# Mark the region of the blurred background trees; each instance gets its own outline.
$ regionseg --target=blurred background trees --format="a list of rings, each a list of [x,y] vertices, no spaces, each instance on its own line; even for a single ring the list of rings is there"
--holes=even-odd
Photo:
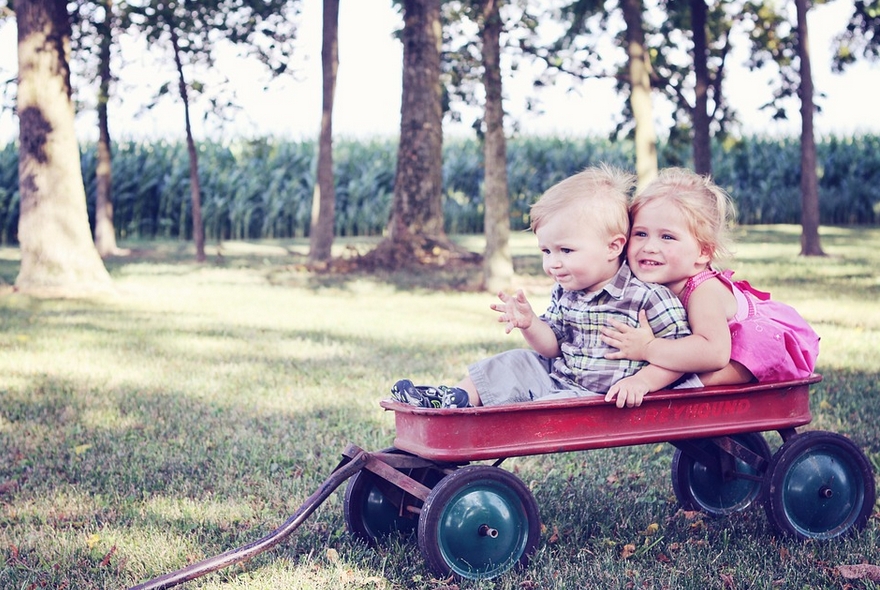
[[[374,218],[382,219],[389,255],[378,257],[383,264],[442,263],[453,258],[473,259],[448,240],[447,233],[467,227],[487,233],[483,275],[487,285],[510,276],[505,228],[521,225],[527,203],[548,186],[571,172],[562,161],[531,150],[553,148],[536,141],[508,152],[518,124],[504,115],[504,83],[524,63],[544,64],[534,88],[595,78],[613,79],[626,100],[605,158],[638,172],[644,183],[662,165],[687,165],[714,176],[738,197],[742,220],[789,219],[794,210],[803,228],[802,255],[822,254],[817,225],[831,219],[840,193],[851,195],[850,218],[865,219],[857,211],[876,208],[877,199],[868,186],[852,179],[865,177],[853,162],[846,164],[849,175],[830,170],[823,159],[839,153],[841,145],[816,145],[810,121],[814,107],[805,16],[811,5],[805,0],[778,5],[758,0],[625,0],[619,4],[586,0],[553,4],[532,0],[404,0],[393,5],[403,15],[403,104],[397,146],[379,142],[362,149],[375,150],[368,162],[348,157],[360,147],[332,145],[332,67],[324,68],[325,107],[313,117],[327,131],[320,144],[333,146],[322,158],[323,189],[312,167],[320,148],[270,140],[236,147],[202,146],[192,134],[191,117],[198,114],[222,122],[236,116],[235,79],[214,68],[219,48],[232,48],[275,77],[288,74],[299,26],[297,0],[174,2],[155,0],[21,1],[0,3],[0,18],[18,18],[37,5],[57,14],[59,48],[58,71],[72,69],[68,94],[82,108],[97,108],[100,139],[83,151],[83,177],[71,183],[88,187],[90,219],[83,236],[103,256],[120,253],[115,238],[151,234],[193,239],[198,260],[204,260],[204,236],[254,236],[278,236],[311,234],[323,226],[323,237],[313,242],[312,262],[327,262],[333,235],[373,233]],[[723,93],[731,50],[737,44],[749,46],[749,67],[774,70],[776,82],[766,107],[787,118],[786,98],[798,97],[802,122],[798,162],[785,158],[779,176],[767,170],[760,177],[788,176],[773,199],[754,187],[755,169],[742,165],[763,147],[728,135],[738,115]],[[125,128],[113,120],[114,69],[123,66],[120,38],[144,39],[166,65],[156,71],[157,93],[144,109],[172,98],[182,105],[181,134],[185,148],[171,142],[154,146],[115,145],[109,128]],[[878,58],[878,2],[855,1],[852,17],[833,47],[836,68]],[[21,213],[29,198],[19,174],[17,190],[0,187],[0,217],[3,242],[26,244],[31,237],[45,241]],[[455,161],[442,133],[442,120],[460,118],[463,108],[476,105],[482,110],[474,125],[478,149]],[[671,127],[657,130],[650,103],[661,94],[674,105]],[[36,127],[24,120],[19,102],[20,134],[16,162],[31,156]],[[541,185],[525,190],[515,176],[525,164]],[[156,189],[186,184],[189,203]],[[182,178],[178,161],[162,161],[161,153],[183,155],[190,166]],[[76,141],[45,162],[72,161]],[[21,68],[14,89],[26,89],[33,71]],[[585,146],[578,167],[594,162],[595,148]],[[312,207],[324,210],[324,226],[313,225]],[[28,34],[19,38],[19,53],[28,51]],[[345,11],[345,2],[327,2],[328,9]],[[829,197],[829,176],[839,180]],[[39,268],[22,261],[30,276]],[[206,174],[206,158],[218,167]],[[540,161],[556,170],[537,171]],[[71,199],[86,200],[77,189]],[[369,200],[351,196],[369,192]],[[315,203],[297,197],[306,192]]]

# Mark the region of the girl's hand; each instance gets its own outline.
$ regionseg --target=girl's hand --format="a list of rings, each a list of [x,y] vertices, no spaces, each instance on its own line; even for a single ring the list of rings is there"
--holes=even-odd
[[[499,312],[498,322],[506,324],[505,331],[509,334],[513,329],[518,328],[522,330],[526,330],[530,328],[535,318],[537,317],[526,297],[523,291],[520,289],[513,295],[509,295],[503,292],[497,294],[502,303],[494,303],[490,305],[491,309]]]
[[[647,348],[655,338],[644,309],[639,311],[639,326],[635,328],[613,319],[609,320],[610,326],[601,327],[601,340],[606,344],[618,349],[618,352],[608,353],[604,358],[612,360],[627,359],[637,361],[647,361]]]
[[[605,402],[610,402],[615,401],[618,408],[629,407],[636,407],[640,406],[645,397],[650,391],[650,386],[645,380],[640,378],[638,373],[622,379],[615,383],[609,390],[605,397]]]

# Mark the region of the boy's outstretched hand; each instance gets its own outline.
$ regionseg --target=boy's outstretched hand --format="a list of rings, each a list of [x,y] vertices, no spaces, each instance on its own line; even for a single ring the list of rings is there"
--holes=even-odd
[[[619,350],[617,352],[605,354],[605,358],[612,360],[626,359],[638,361],[647,361],[647,348],[655,338],[644,308],[639,313],[639,325],[635,328],[613,319],[609,320],[611,327],[605,326],[600,328],[602,342]]]
[[[516,291],[512,296],[502,292],[497,293],[501,303],[494,303],[490,305],[491,309],[499,312],[498,322],[506,324],[505,330],[508,334],[516,328],[523,330],[529,329],[534,321],[537,317],[532,307],[528,301],[522,289]]]

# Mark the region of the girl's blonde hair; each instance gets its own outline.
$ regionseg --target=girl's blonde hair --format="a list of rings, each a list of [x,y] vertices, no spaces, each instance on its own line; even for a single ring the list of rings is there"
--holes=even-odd
[[[620,234],[628,238],[629,227],[628,201],[632,190],[635,185],[635,176],[612,167],[603,164],[599,166],[588,168],[559,182],[546,191],[530,208],[531,228],[533,232],[551,216],[560,214],[575,215],[582,217],[585,223],[593,223],[596,228],[606,232],[608,236]]]
[[[630,206],[630,213],[633,218],[642,207],[659,199],[666,199],[680,210],[691,233],[700,245],[711,253],[712,261],[731,256],[731,230],[735,222],[735,207],[729,195],[712,181],[710,177],[697,174],[690,170],[679,168],[668,168],[660,171],[657,178],[651,182],[635,195]]]

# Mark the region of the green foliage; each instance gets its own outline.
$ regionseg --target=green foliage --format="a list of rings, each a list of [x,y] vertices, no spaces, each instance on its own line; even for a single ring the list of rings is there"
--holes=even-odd
[[[17,144],[9,143],[0,152],[0,245],[13,244],[17,242],[17,228],[19,213],[18,160],[18,148]]]
[[[260,139],[226,144],[207,142],[198,144],[203,216],[207,239],[216,241],[234,239],[279,239],[308,236],[316,170],[316,143]],[[113,147],[114,220],[119,239],[190,238],[192,229],[188,161],[184,143],[154,142],[120,142]],[[729,139],[713,147],[714,178],[736,201],[740,224],[799,223],[801,210],[799,141],[753,137],[737,140]],[[583,168],[603,162],[630,170],[634,161],[633,144],[594,138],[566,139],[547,137],[513,138],[508,145],[508,177],[512,229],[527,229],[529,206],[550,186]],[[385,229],[393,196],[397,146],[396,141],[374,139],[361,141],[341,140],[335,143],[336,204],[335,233],[339,237],[379,236]],[[880,220],[880,135],[832,137],[817,142],[821,224],[872,224]],[[473,139],[453,139],[444,144],[444,215],[448,234],[481,234],[483,229],[482,146]],[[17,149],[12,143],[0,151],[0,244],[16,244],[18,209]],[[660,166],[689,166],[690,146],[675,141],[659,146]],[[91,218],[95,199],[95,147],[87,145],[82,152],[82,167]]]

